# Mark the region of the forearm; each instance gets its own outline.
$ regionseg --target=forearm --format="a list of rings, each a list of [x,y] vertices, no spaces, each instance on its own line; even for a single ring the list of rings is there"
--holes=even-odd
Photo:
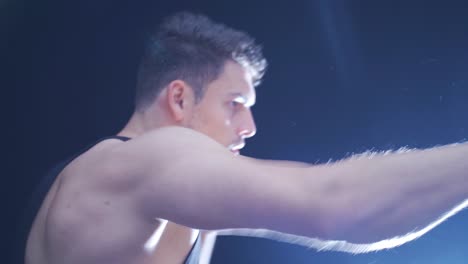
[[[327,182],[321,185],[329,187],[321,193],[323,201],[327,202],[323,221],[327,225],[324,239],[343,240],[358,243],[370,243],[397,236],[401,236],[413,231],[426,227],[451,209],[458,205],[468,198],[468,144],[460,144],[424,150],[415,150],[402,153],[370,154],[355,156],[339,162],[323,165],[323,177]]]

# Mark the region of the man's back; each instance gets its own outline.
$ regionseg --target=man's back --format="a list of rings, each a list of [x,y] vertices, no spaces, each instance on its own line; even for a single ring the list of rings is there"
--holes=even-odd
[[[34,222],[28,239],[26,251],[26,264],[83,263],[183,263],[195,240],[198,231],[171,223],[164,226],[156,219],[145,219],[135,211],[139,209],[134,198],[137,183],[132,176],[114,178],[101,176],[96,169],[96,165],[104,155],[109,155],[114,146],[124,143],[119,139],[109,139],[100,142],[68,164],[65,168],[57,177],[47,194]],[[161,235],[157,245],[149,245],[145,251],[144,248],[152,234]],[[158,231],[158,227],[165,229]]]

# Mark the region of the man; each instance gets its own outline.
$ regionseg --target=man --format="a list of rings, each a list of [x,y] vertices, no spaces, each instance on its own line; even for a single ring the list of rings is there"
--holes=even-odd
[[[215,23],[202,16],[179,12],[164,21],[149,43],[139,70],[135,111],[130,120],[117,136],[100,141],[53,171],[42,200],[33,215],[27,238],[25,258],[27,264],[124,263],[198,263],[198,259],[208,260],[210,246],[207,231],[267,237],[315,247],[353,252],[367,252],[396,246],[420,236],[455,212],[466,206],[468,194],[468,146],[464,144],[429,149],[380,154],[365,154],[334,163],[311,165],[292,162],[266,161],[240,156],[239,151],[256,130],[250,107],[255,103],[255,87],[263,75],[266,65],[259,48],[246,34]]]

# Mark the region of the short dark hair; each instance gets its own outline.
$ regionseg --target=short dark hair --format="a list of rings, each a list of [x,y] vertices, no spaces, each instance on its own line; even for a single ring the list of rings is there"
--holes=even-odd
[[[168,17],[160,24],[155,33],[148,41],[138,71],[135,104],[137,110],[144,110],[160,93],[167,84],[176,79],[184,80],[193,87],[197,102],[203,97],[205,88],[207,84],[217,79],[222,72],[227,61],[231,60],[237,62],[252,73],[254,85],[258,85],[265,72],[267,64],[259,45],[255,44],[254,39],[245,33],[214,22],[205,16],[186,12],[181,12]]]

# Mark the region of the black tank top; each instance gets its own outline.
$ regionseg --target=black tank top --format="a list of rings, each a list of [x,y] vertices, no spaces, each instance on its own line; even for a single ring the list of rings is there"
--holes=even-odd
[[[35,189],[29,202],[20,220],[20,221],[17,239],[18,252],[17,263],[24,263],[24,260],[27,240],[34,221],[39,210],[48,192],[52,186],[60,172],[71,162],[76,158],[93,147],[98,143],[104,140],[111,139],[118,139],[124,141],[131,140],[127,137],[117,136],[111,136],[107,137],[104,137],[89,145],[77,154],[54,166],[46,175]],[[201,248],[200,236],[198,236],[195,243],[186,258],[184,264],[198,264]]]

